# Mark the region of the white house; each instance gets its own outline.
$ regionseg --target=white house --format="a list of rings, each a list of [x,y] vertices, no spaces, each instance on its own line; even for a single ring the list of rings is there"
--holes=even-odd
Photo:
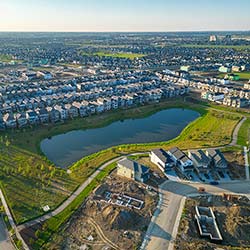
[[[171,157],[167,152],[162,149],[153,149],[150,153],[150,158],[151,162],[155,164],[159,167],[162,172],[165,172],[165,170],[170,169],[173,167],[174,167],[175,164]]]
[[[171,157],[172,159],[175,163],[180,169],[183,172],[190,170],[193,170],[193,163],[191,159],[182,151],[178,148],[176,147],[169,149],[168,153]]]

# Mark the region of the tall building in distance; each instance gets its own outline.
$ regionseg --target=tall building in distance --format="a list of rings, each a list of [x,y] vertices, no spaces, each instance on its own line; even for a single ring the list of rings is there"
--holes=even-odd
[[[217,40],[217,36],[215,35],[210,35],[209,40],[211,42],[216,42]]]

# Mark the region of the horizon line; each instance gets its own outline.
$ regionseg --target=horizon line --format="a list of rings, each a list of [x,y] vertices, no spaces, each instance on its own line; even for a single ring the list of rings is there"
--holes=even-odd
[[[230,30],[225,29],[227,30],[177,30],[159,31],[143,31],[137,30],[139,31],[85,31],[71,31],[67,30],[63,31],[56,30],[50,31],[46,30],[38,31],[33,30],[29,31],[17,30],[11,30],[7,31],[3,30],[0,30],[0,33],[162,33],[181,32],[250,32],[250,28],[249,30],[241,29],[234,29]]]

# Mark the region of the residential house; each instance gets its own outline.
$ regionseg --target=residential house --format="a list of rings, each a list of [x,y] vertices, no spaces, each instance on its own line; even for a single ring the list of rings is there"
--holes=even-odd
[[[5,123],[4,122],[2,113],[0,111],[0,130],[4,130],[5,128]]]
[[[56,110],[60,113],[60,119],[63,120],[67,120],[69,118],[69,114],[67,109],[65,109],[63,105],[55,105],[54,108]]]
[[[171,157],[172,159],[175,163],[180,169],[183,172],[190,170],[193,170],[193,163],[191,159],[182,151],[178,148],[176,147],[169,149],[168,153]]]
[[[212,159],[213,163],[212,163],[215,168],[222,169],[226,169],[228,166],[227,161],[224,156],[219,149],[206,149],[205,154],[206,152],[206,155]]]
[[[189,150],[188,152],[188,156],[192,161],[194,165],[198,172],[209,172],[209,170],[211,163],[212,159],[206,155],[204,151],[202,150]]]
[[[78,109],[78,112],[81,118],[82,117],[87,116],[87,112],[88,102],[84,101],[82,103],[78,102],[74,102],[73,101],[72,106]]]
[[[151,162],[155,164],[159,167],[162,172],[166,172],[165,171],[170,169],[174,167],[175,163],[169,154],[165,150],[161,149],[152,149],[150,153],[150,158]]]
[[[47,110],[48,109],[43,108],[41,109],[37,109],[36,111],[38,115],[39,119],[41,123],[48,123],[49,121],[49,114]]]
[[[34,125],[40,124],[39,123],[40,121],[38,116],[36,112],[34,110],[30,110],[26,112],[26,119],[28,120],[29,124]]]
[[[117,163],[117,174],[120,176],[124,177],[137,181],[142,182],[146,182],[149,178],[149,168],[134,161],[127,158],[124,158]]]
[[[53,107],[46,107],[46,109],[49,115],[49,118],[50,122],[55,123],[59,121],[60,121],[60,112]]]
[[[28,125],[28,121],[26,117],[26,113],[24,112],[20,112],[22,113],[17,113],[14,115],[17,123],[18,128],[22,128],[27,126]]]
[[[13,114],[14,113],[7,113],[3,115],[3,120],[6,126],[6,128],[16,128],[17,126],[16,120]]]
[[[78,115],[79,117],[78,108],[70,104],[65,104],[65,109],[68,110],[69,117],[73,119],[74,118],[78,117]]]

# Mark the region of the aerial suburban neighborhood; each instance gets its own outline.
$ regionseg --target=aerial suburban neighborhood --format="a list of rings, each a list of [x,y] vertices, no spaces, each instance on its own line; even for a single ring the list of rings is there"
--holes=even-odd
[[[0,250],[250,250],[250,172],[249,165],[250,147],[250,4],[248,0],[161,1],[137,0],[117,1],[101,0],[82,1],[0,0],[0,33]]]

